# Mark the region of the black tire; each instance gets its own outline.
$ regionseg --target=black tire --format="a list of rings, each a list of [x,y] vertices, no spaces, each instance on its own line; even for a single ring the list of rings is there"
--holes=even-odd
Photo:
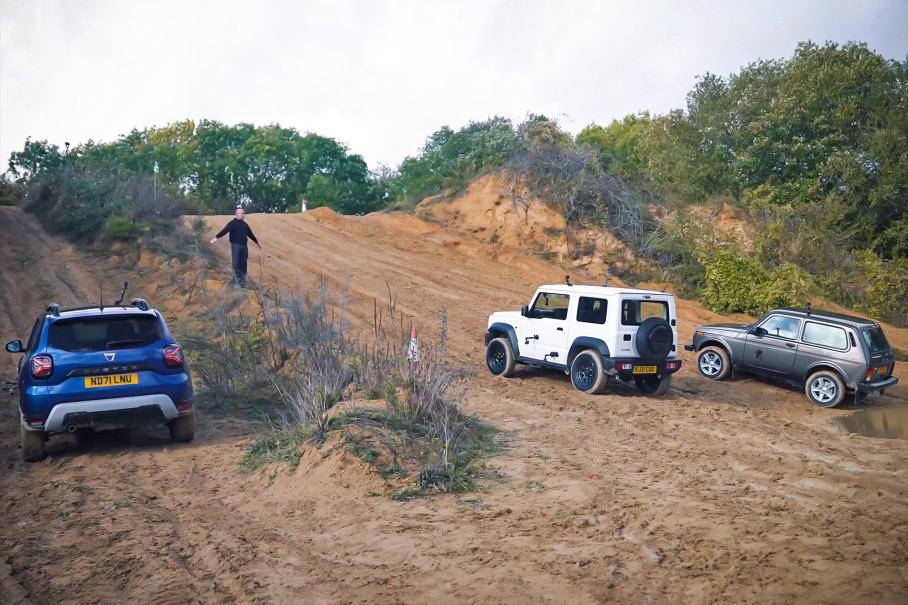
[[[700,351],[697,356],[697,367],[701,375],[712,380],[723,380],[731,374],[732,366],[727,352],[722,346],[707,346]]]
[[[486,360],[488,369],[493,375],[505,377],[509,377],[513,376],[515,372],[516,362],[509,339],[505,337],[497,337],[488,343],[486,353]]]
[[[580,352],[572,359],[570,370],[571,382],[576,389],[584,393],[593,394],[601,393],[607,383],[608,375],[605,373],[600,354],[595,351],[588,349]]]
[[[663,375],[653,375],[635,376],[635,383],[639,391],[645,395],[662,396],[670,390],[672,382],[672,374],[667,374]]]
[[[30,462],[36,462],[46,458],[46,434],[42,431],[31,431],[21,426],[20,431],[22,454],[24,460]]]
[[[176,417],[168,426],[171,440],[175,442],[189,442],[193,440],[195,428],[195,419],[194,412],[187,415]]]
[[[637,331],[635,341],[637,351],[640,357],[651,360],[661,360],[666,358],[671,351],[674,336],[670,324],[665,319],[654,317],[649,317],[641,323]]]
[[[816,406],[826,408],[832,408],[838,406],[844,399],[846,395],[846,388],[843,380],[837,373],[829,370],[820,370],[810,375],[805,384],[805,393],[810,401]]]

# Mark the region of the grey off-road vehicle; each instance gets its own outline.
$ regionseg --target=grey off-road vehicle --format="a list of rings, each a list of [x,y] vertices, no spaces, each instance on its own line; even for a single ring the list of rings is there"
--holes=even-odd
[[[697,368],[703,377],[721,381],[733,372],[746,372],[778,378],[803,387],[809,400],[817,406],[830,408],[840,405],[850,392],[857,403],[864,395],[881,392],[899,382],[893,375],[894,355],[881,327],[873,321],[843,314],[814,310],[808,306],[805,310],[786,308],[771,311],[753,324],[717,324],[700,326],[695,329],[692,344],[684,346],[687,351],[697,351]]]

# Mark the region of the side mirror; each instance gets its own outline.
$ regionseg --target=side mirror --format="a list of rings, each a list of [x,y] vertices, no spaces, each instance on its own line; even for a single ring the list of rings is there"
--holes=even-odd
[[[751,329],[751,334],[758,336],[764,336],[768,334],[767,330],[761,327],[755,327]]]
[[[523,305],[521,309],[521,314],[524,318],[529,316],[529,308],[527,305]]]
[[[19,353],[23,352],[21,340],[14,340],[6,343],[5,347],[7,352],[14,353]]]

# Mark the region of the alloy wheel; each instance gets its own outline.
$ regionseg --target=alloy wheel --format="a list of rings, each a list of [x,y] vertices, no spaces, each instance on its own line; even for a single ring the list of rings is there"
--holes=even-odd
[[[699,368],[704,375],[712,377],[718,375],[722,369],[722,360],[720,356],[713,351],[708,351],[701,356],[699,362]]]
[[[838,394],[838,388],[834,381],[825,376],[820,376],[813,381],[810,386],[810,391],[815,400],[821,403],[828,403],[834,400]]]

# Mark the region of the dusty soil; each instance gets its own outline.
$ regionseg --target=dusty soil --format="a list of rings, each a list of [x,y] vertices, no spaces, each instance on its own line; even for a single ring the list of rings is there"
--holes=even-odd
[[[494,379],[484,370],[481,341],[488,312],[521,306],[538,283],[560,281],[566,270],[510,248],[490,245],[471,233],[397,214],[351,218],[320,210],[301,215],[249,217],[266,250],[251,250],[252,278],[313,290],[322,275],[337,292],[348,282],[350,320],[364,327],[371,322],[374,300],[385,301],[389,284],[400,310],[413,317],[425,336],[435,333],[439,306],[447,307],[451,354],[474,370],[468,389],[467,410],[508,432],[508,449],[489,463],[499,476],[476,493],[391,501],[373,470],[342,450],[309,450],[297,471],[246,473],[238,465],[254,429],[241,421],[203,416],[197,441],[175,448],[162,433],[104,434],[84,446],[57,438],[46,461],[28,466],[19,460],[14,395],[0,394],[0,577],[9,567],[9,582],[0,582],[0,603],[12,581],[35,603],[194,602],[647,602],[897,603],[908,600],[908,441],[865,438],[836,432],[829,421],[849,410],[816,410],[800,392],[752,378],[712,384],[696,375],[689,353],[669,395],[655,400],[620,391],[598,396],[579,395],[562,374],[525,371],[512,380]],[[14,223],[42,240],[20,237],[23,253],[39,254],[38,248],[66,250],[67,270],[57,268],[57,255],[42,257],[79,297],[93,292],[97,265],[45,235],[17,210],[0,209],[0,230]],[[2,262],[3,340],[22,335],[47,297],[21,285],[30,277],[27,266]],[[688,338],[693,325],[718,318],[694,302],[679,302],[679,330]],[[908,406],[908,391],[901,385],[872,406]],[[907,349],[908,331],[887,329],[895,345]],[[209,225],[217,230],[227,217],[213,217]]]

